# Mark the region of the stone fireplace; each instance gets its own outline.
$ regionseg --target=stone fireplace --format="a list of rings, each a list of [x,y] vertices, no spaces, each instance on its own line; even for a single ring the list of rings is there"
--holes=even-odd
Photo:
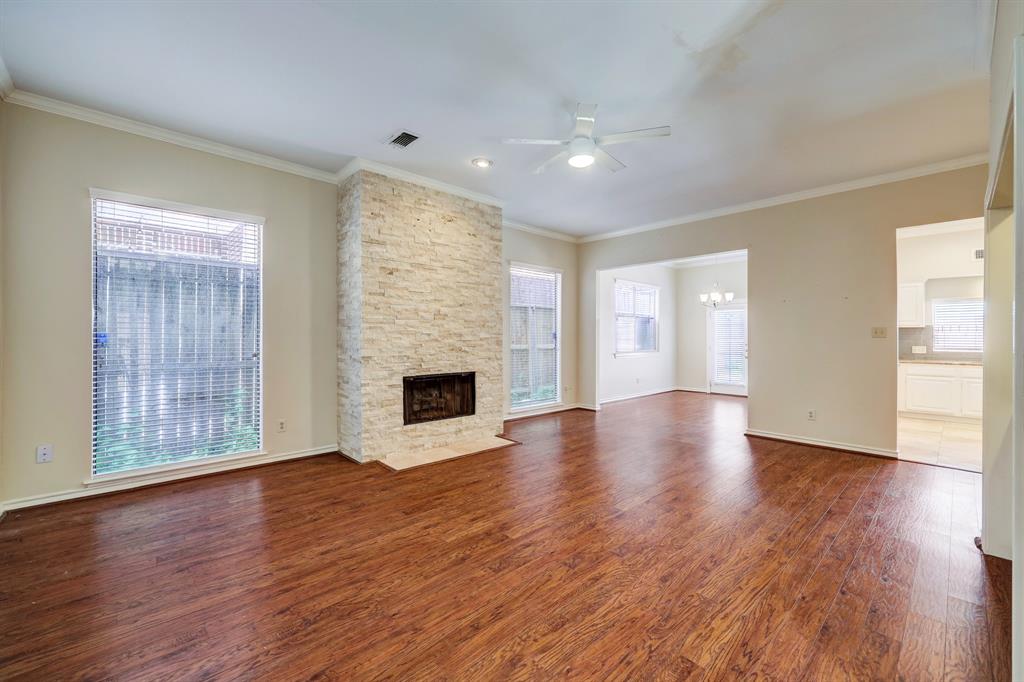
[[[338,234],[338,289],[339,311],[338,348],[338,441],[341,452],[361,462],[493,436],[503,431],[501,212],[500,208],[361,169],[344,180],[339,187]]]

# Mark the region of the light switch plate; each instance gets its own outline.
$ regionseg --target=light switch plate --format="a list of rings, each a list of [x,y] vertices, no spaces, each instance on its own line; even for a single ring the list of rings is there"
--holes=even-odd
[[[912,354],[927,354],[927,346],[920,346],[916,345],[912,347]]]
[[[887,338],[887,327],[871,327],[871,338]]]

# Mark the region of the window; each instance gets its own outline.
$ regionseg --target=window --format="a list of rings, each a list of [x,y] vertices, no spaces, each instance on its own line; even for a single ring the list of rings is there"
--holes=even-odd
[[[616,279],[614,287],[615,309],[615,354],[626,354],[658,351],[658,342],[657,316],[658,310],[658,288],[654,286],[630,282]]]
[[[511,269],[509,322],[511,386],[511,408],[522,408],[558,402],[560,398],[560,317],[561,273],[523,265],[513,265]]]
[[[966,299],[936,299],[932,300],[933,347],[936,352],[983,352],[983,333],[984,311],[983,299],[968,298]]]
[[[736,386],[746,386],[747,380],[747,312],[745,307],[737,306],[716,309],[711,312],[713,343],[713,358],[711,370],[713,385]]]
[[[95,191],[93,198],[93,409],[92,472],[99,475],[258,450],[261,446],[261,222],[226,218],[144,205]]]

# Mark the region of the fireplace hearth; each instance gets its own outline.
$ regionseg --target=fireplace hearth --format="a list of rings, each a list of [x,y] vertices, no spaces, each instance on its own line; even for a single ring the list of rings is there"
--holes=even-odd
[[[403,377],[403,416],[405,425],[475,415],[476,389],[475,372],[454,373],[411,376]]]

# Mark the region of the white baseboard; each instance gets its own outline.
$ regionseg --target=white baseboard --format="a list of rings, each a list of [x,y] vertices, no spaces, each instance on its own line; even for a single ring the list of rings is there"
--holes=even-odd
[[[675,387],[667,387],[633,394],[613,397],[599,400],[599,405],[602,405],[627,400],[655,395],[665,393],[672,392],[679,389]]]
[[[682,386],[678,386],[673,390],[688,392],[692,392],[699,393],[708,394],[710,393],[707,387],[696,387]]]
[[[847,451],[873,455],[887,458],[898,459],[898,451],[860,445],[812,438],[752,429],[746,429],[745,435],[765,438]]]
[[[503,421],[512,421],[524,418],[578,409],[580,406],[576,404],[571,404],[559,403],[545,406],[534,409],[521,410],[507,413]]]
[[[95,483],[88,487],[14,499],[5,501],[0,506],[4,511],[18,509],[130,489],[161,483],[277,462],[337,452],[337,444],[304,450],[282,453],[257,455],[241,459],[197,465],[186,469],[181,469],[128,479],[112,480],[109,484]]]
[[[581,409],[597,412],[601,409],[599,404],[596,405],[583,403],[578,403],[577,406],[580,410]]]

